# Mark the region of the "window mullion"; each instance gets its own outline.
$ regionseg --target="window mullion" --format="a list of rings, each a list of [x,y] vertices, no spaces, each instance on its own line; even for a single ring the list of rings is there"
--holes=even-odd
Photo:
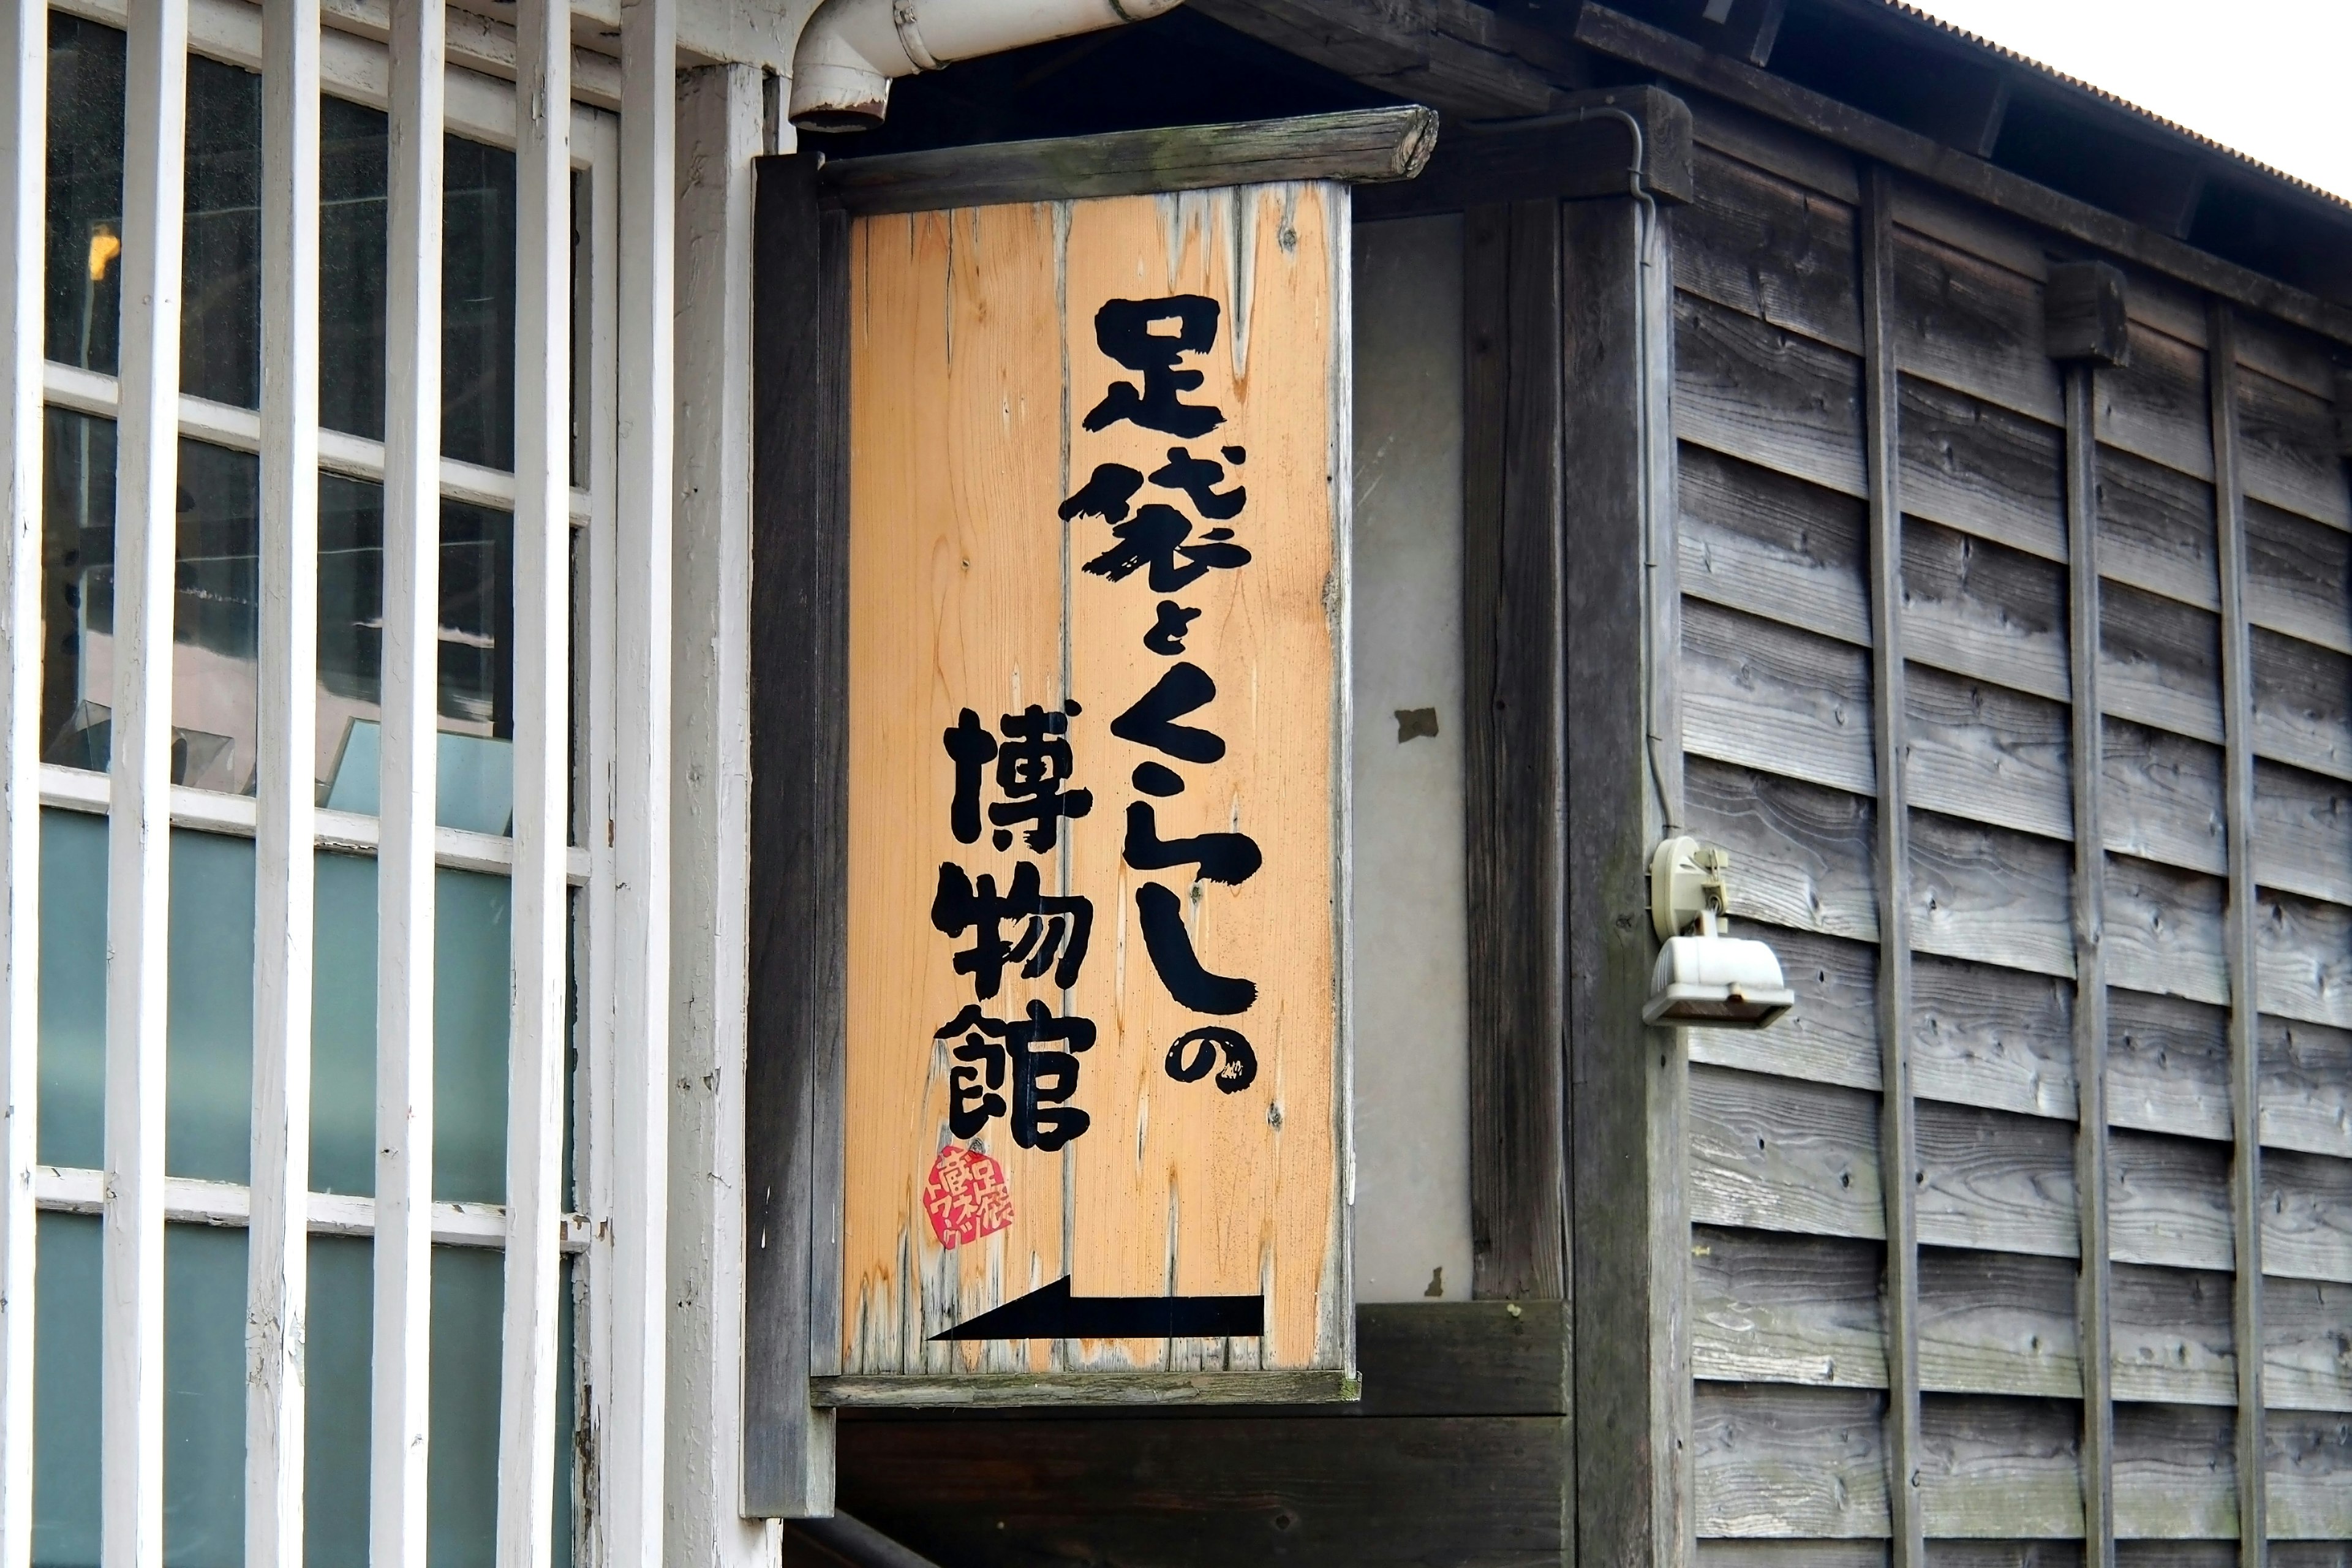
[[[430,1348],[436,793],[443,126],[445,8],[439,0],[398,0],[393,7],[390,48],[389,291],[387,308],[380,820],[373,1358],[371,1459],[371,1561],[379,1568],[425,1568]]]
[[[316,725],[320,132],[318,0],[266,0],[263,21],[259,710],[257,802],[255,1031],[248,1255],[246,1562],[257,1568],[299,1568],[303,1560],[304,1386],[302,1362],[308,1309],[308,1213],[314,902],[313,758]]]
[[[32,1521],[33,1308],[37,1228],[31,1178],[37,1153],[39,792],[37,758],[39,699],[44,180],[47,102],[47,14],[39,0],[0,0],[0,363],[6,366],[8,396],[0,415],[0,520],[5,520],[5,549],[0,549],[0,660],[5,660],[5,688],[0,688],[0,963],[7,978],[0,1009],[0,1563],[28,1561]]]
[[[622,243],[617,335],[621,395],[615,566],[614,816],[615,1015],[611,1159],[621,1178],[614,1184],[608,1291],[611,1332],[596,1515],[607,1563],[658,1562],[662,1557],[667,1236],[670,638],[675,181],[676,0],[642,0],[623,11],[619,191]]]
[[[566,0],[523,0],[517,16],[518,171],[517,363],[528,370],[517,382],[513,596],[516,712],[514,752],[513,1005],[509,1044],[508,1229],[502,1345],[498,1560],[505,1568],[543,1568],[551,1560],[561,1262],[557,1243],[562,1163],[568,883],[570,467],[570,16]]]
[[[108,1200],[103,1226],[101,1544],[107,1563],[160,1564],[163,1523],[165,1087],[172,726],[171,721],[187,23],[187,0],[147,0],[129,19],[126,56],[127,117],[122,216],[122,271],[107,932],[108,944],[104,1135]]]

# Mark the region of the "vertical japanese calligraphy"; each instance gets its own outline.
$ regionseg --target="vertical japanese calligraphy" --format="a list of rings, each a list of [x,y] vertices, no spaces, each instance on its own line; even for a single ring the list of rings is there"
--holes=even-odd
[[[1296,184],[858,219],[852,235],[850,949],[843,1342],[845,1370],[873,1373],[1297,1368],[1341,1364],[1346,1311],[1336,746],[1339,725],[1346,196],[1339,186]],[[931,1341],[934,1335],[1065,1278],[1078,1298],[1261,1297],[1264,1333],[1238,1340]]]

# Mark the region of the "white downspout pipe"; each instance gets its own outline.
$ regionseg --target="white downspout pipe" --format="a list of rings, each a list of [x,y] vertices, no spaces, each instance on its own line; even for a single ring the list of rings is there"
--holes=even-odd
[[[968,59],[1159,16],[1181,0],[825,0],[801,33],[795,54],[789,106],[790,120],[803,131],[867,130],[884,121],[891,79]]]

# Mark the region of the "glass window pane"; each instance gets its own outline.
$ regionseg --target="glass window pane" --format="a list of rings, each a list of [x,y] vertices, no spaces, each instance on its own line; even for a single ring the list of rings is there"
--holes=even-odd
[[[439,825],[500,836],[511,832],[513,703],[512,520],[509,514],[445,500],[441,510],[438,791]],[[319,801],[329,807],[373,816],[378,810],[383,567],[382,490],[372,484],[329,476],[321,479],[317,778]]]
[[[310,1185],[316,1192],[372,1196],[374,1168],[374,1043],[376,998],[377,867],[373,858],[320,852],[315,857],[314,952]]]
[[[183,257],[182,390],[187,394],[246,407],[257,406],[259,391],[260,77],[237,68],[193,54],[188,59]]]
[[[255,939],[255,846],[250,839],[175,829],[172,835],[169,929],[166,1169],[170,1175],[241,1184],[249,1180]]]
[[[92,1568],[100,1562],[101,1374],[100,1351],[102,1248],[101,1221],[96,1216],[42,1212],[37,1223],[33,1564],[37,1568]]]
[[[320,419],[323,426],[378,439],[383,436],[388,234],[386,121],[382,112],[327,96],[321,103],[320,322]]]
[[[116,461],[115,423],[50,408],[45,414],[43,490],[42,672],[42,761],[77,768],[104,770],[108,758],[108,722],[111,711],[110,665],[98,651],[110,645]]]
[[[247,1235],[241,1230],[175,1225],[166,1230],[164,1560],[169,1568],[236,1568],[242,1562]],[[38,1220],[36,1306],[34,1563],[40,1568],[88,1568],[100,1561],[101,1226],[97,1217],[44,1213]]]
[[[257,784],[259,602],[258,574],[258,458],[184,439],[180,443],[173,667],[173,783],[236,794],[253,794]]]
[[[450,135],[444,149],[442,452],[453,458],[504,470],[513,465],[516,198],[514,156],[508,151]],[[322,103],[321,422],[329,427],[381,439],[383,431],[385,304],[388,258],[386,120],[383,112],[330,98]]]
[[[434,1254],[428,1559],[431,1568],[452,1568],[491,1562],[494,1544],[499,1326],[503,1256],[483,1249],[436,1248]],[[369,1408],[372,1342],[372,1242],[366,1238],[314,1237],[310,1245],[310,1309],[306,1358],[307,1394],[311,1411],[359,1412]],[[306,1563],[311,1568],[345,1568],[366,1562],[369,1516],[368,1473],[370,1434],[363,1419],[320,1420],[306,1423]],[[553,1565],[568,1568],[572,1560],[572,1435],[574,1420],[572,1268],[566,1260],[559,1319],[561,1364],[556,1429]]]
[[[305,1422],[305,1568],[350,1568],[368,1563],[370,1431],[365,1414],[371,1407],[372,1238],[313,1236],[309,1243],[309,1296],[304,1363],[306,1402],[311,1416]]]
[[[254,789],[258,690],[257,458],[184,439],[180,442],[174,607],[173,783],[247,795]],[[43,557],[43,761],[103,772],[110,759],[116,435],[114,424],[52,408],[46,415]]]
[[[47,359],[113,374],[119,363],[120,230],[124,148],[125,36],[116,29],[52,12],[49,18],[46,190],[45,353]]]
[[[434,1196],[438,1201],[503,1203],[510,985],[509,883],[503,878],[442,868],[436,874]],[[317,858],[311,1181],[316,1191],[367,1195],[373,1191],[377,868],[373,859],[322,853]]]
[[[106,818],[77,812],[46,809],[41,813],[39,975],[38,1161],[48,1165],[90,1169],[102,1168],[106,994],[105,990],[108,830]]]

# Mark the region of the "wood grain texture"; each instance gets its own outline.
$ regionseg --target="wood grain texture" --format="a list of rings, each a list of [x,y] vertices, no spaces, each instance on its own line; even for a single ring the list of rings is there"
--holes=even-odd
[[[1689,1203],[1695,1223],[1874,1240],[1885,1237],[1876,1131],[1878,1096],[1847,1089],[1693,1066],[1690,1090]]]
[[[1916,959],[1911,1029],[1915,1086],[1921,1096],[1959,1104],[2071,1121],[2075,1115],[2074,989],[2062,980],[1992,965],[1922,955]]]
[[[2247,612],[2252,623],[2341,654],[2352,654],[2352,534],[2256,500],[2246,502]]]
[[[1344,264],[1345,194],[1326,184],[862,218],[853,227],[851,651],[848,1160],[842,1340],[845,1372],[858,1374],[1346,1368],[1349,1351],[1339,1172],[1332,759],[1337,504],[1328,454],[1340,410],[1332,302]],[[1254,1091],[1230,1098],[1165,1080],[1166,1043],[1201,1018],[1176,1006],[1141,956],[1119,845],[1124,772],[1149,753],[1107,727],[1165,668],[1138,644],[1138,589],[1076,570],[1103,542],[1100,520],[1082,516],[1040,548],[1036,531],[1097,462],[1156,469],[1171,443],[1123,421],[1089,433],[1077,421],[1119,369],[1095,346],[1094,311],[1106,299],[1202,293],[1224,305],[1216,344],[1192,363],[1207,380],[1189,399],[1224,410],[1217,439],[1248,450],[1251,510],[1235,521],[1253,559],[1184,590],[1200,610],[1184,651],[1228,693],[1204,716],[1232,750],[1189,794],[1158,804],[1161,838],[1236,828],[1252,833],[1266,861],[1244,887],[1194,887],[1189,928],[1208,971],[1255,979],[1261,993],[1247,1024],[1261,1068]],[[950,1253],[934,1239],[920,1198],[948,1116],[945,1045],[912,1051],[973,997],[927,916],[943,861],[1009,878],[1019,850],[995,861],[948,832],[953,773],[939,741],[966,706],[985,718],[1071,700],[1075,786],[1097,793],[1093,813],[1063,825],[1060,878],[1094,910],[1091,954],[1065,998],[1046,981],[1007,976],[1004,1011],[1033,998],[1097,1025],[1076,1098],[1093,1126],[1059,1154],[987,1138],[1013,1196],[1012,1227]],[[1068,1274],[1076,1295],[1265,1294],[1268,1331],[1257,1342],[930,1344],[929,1334]]]
[[[2046,560],[1965,532],[1915,520],[1905,529],[1904,572],[1906,651],[1914,659],[2057,701],[2070,700],[2065,578],[2063,569]]]
[[[2100,687],[2105,712],[2215,744],[2222,742],[2219,618],[2204,611],[2112,581],[2102,593]]]
[[[1676,437],[1853,496],[1866,496],[1863,467],[1860,363],[1852,355],[1687,294],[1676,293],[1674,420]]]
[[[1906,373],[2051,426],[2063,422],[2060,376],[2044,346],[2043,281],[1931,235],[1903,227],[1896,232],[1896,279],[1902,366]],[[1898,224],[1907,214],[1898,204]]]
[[[1733,853],[1732,915],[1866,942],[1876,942],[1879,926],[1867,856],[1874,808],[1870,799],[1766,773],[1694,758],[1685,772],[1688,831]]]
[[[744,1508],[758,1515],[803,1512],[830,1480],[832,1419],[810,1407],[807,1377],[835,1363],[831,1280],[839,1199],[828,1128],[838,1137],[845,856],[847,581],[844,333],[847,315],[839,219],[827,223],[817,211],[814,157],[761,160],[756,171],[755,268],[773,284],[755,291],[751,550],[755,577],[750,664],[750,886],[747,995],[745,1148]]]
[[[1887,1381],[1881,1296],[1884,1249],[1872,1242],[1699,1226],[1692,1236],[1694,1373],[1702,1380],[1884,1389]]]
[[[2265,1397],[2271,1408],[2338,1413],[2352,1412],[2352,1346],[2346,1343],[2352,1331],[2352,1289],[2340,1282],[2272,1278],[2265,1284]]]
[[[2123,1539],[2182,1541],[2234,1537],[2238,1532],[2237,1477],[2233,1444],[2234,1420],[2230,1410],[2192,1405],[2119,1404],[2116,1410],[2116,1508],[2117,1535]]]
[[[2105,444],[2210,483],[2213,477],[2212,451],[2210,444],[2203,350],[2161,331],[2143,330],[2134,332],[2132,363],[2100,376],[2096,406],[2098,439]]]
[[[2210,483],[2114,447],[2099,447],[2097,489],[2100,531],[2100,567],[2103,576],[2211,612],[2219,609],[2212,492]]]
[[[1870,632],[1862,551],[1866,521],[1853,499],[1685,442],[1680,448],[1678,577],[1685,595],[1766,617],[1862,647],[1869,646]]]
[[[2083,1517],[2078,1454],[2079,1415],[2071,1403],[1938,1394],[1923,1399],[1921,1489],[1927,1529],[1938,1537],[2082,1536]]]
[[[2268,1520],[2271,1537],[2342,1542],[2352,1535],[2352,1417],[2273,1411],[2266,1413],[2264,1455],[2268,1498]]]
[[[2261,1005],[2267,1011],[2293,1018],[2343,1026],[2352,1024],[2352,908],[2266,889],[2256,893],[2252,912],[2256,985]]]
[[[2068,708],[2000,686],[1915,665],[1906,684],[1906,754],[1909,797],[1915,807],[2063,841],[2074,837]]]
[[[1685,94],[1692,108],[1696,143],[1849,206],[1859,201],[1859,183],[1854,160],[1843,150],[1778,120],[1715,94],[1702,91]],[[1914,193],[1906,189],[1898,197],[1908,206]]]
[[[2352,529],[2352,494],[2347,494],[2331,399],[2247,366],[2241,353],[2237,406],[2241,471],[2246,495],[2341,530]]]
[[[2253,803],[2255,820],[2254,868],[2260,884],[2342,904],[2352,888],[2352,784],[2258,758],[2254,765]]]
[[[2075,1298],[2076,1269],[2063,1259],[1937,1248],[1923,1251],[1921,1265],[1922,1387],[1931,1392],[2039,1396],[2056,1400],[2079,1400],[2083,1388]]]
[[[2067,852],[2063,845],[2029,835],[1921,811],[1911,814],[1911,900],[1916,916],[1912,942],[1919,951],[2070,978],[2074,968]]]
[[[2117,1130],[2110,1135],[2111,1249],[2116,1261],[2227,1271],[2235,1266],[2229,1204],[2229,1150],[2221,1144]]]
[[[2217,1005],[2118,988],[2111,991],[2109,1026],[2109,1110],[2113,1126],[2224,1141],[2230,1136],[2226,1016]]]
[[[843,1422],[842,1507],[937,1562],[982,1568],[1029,1568],[1041,1562],[1075,1561],[1176,1568],[1203,1562],[1289,1561],[1321,1568],[1460,1561],[1499,1568],[1538,1568],[1562,1561],[1569,1424],[1562,1416],[1386,1420],[1217,1416],[1166,1420],[980,1417],[958,1420],[868,1417]]]
[[[1882,1540],[1776,1540],[1701,1539],[1697,1543],[1695,1562],[1702,1568],[1885,1568],[1888,1549]]]
[[[1364,1394],[1354,1409],[1366,1418],[1566,1415],[1571,1410],[1570,1317],[1565,1304],[1558,1301],[1497,1302],[1365,1303],[1357,1308],[1357,1357],[1364,1377]]]
[[[1702,1384],[1694,1397],[1694,1438],[1696,1531],[1702,1538],[1787,1537],[1885,1539],[1888,1531],[1887,1475],[1883,1430],[1885,1394],[1864,1391]]]
[[[2078,1233],[2072,1137],[2064,1123],[1976,1108],[1922,1101],[1918,1108],[1919,1165],[1914,1174],[1921,1238],[1943,1246],[2065,1257],[2076,1255]]]
[[[2263,1145],[2352,1159],[2352,1030],[2265,1016],[2260,1026],[2262,1062],[2261,1107]]]
[[[1867,651],[1695,600],[1685,608],[1680,667],[1685,748],[1691,752],[1730,763],[1767,769],[1864,795],[1877,793],[1867,722],[1871,701],[1871,677]]]
[[[1673,216],[1675,287],[1733,310],[1857,356],[1861,351],[1860,305],[1855,287],[1855,240],[1853,205],[1722,153],[1702,148],[1694,158],[1694,197]]]
[[[2263,1154],[2260,1213],[2261,1256],[2265,1274],[2352,1284],[2352,1161],[2291,1151],[2271,1151]]]
[[[2257,753],[2340,779],[2352,778],[2352,658],[2256,626],[2250,628],[2252,693],[2250,742]]]
[[[1692,1061],[1875,1091],[1880,1082],[1875,1004],[1876,956],[1871,946],[1844,939],[1742,921],[1734,927],[1735,934],[1766,941],[1780,962],[1786,981],[1798,995],[1797,1006],[1769,1031],[1689,1028],[1685,1034]],[[1923,1042],[1914,1035],[1915,1059],[1920,1056]]]
[[[1469,694],[1465,757],[1474,1292],[1482,1297],[1557,1299],[1567,1295],[1566,1016],[1560,934],[1564,895],[1564,689],[1558,677],[1561,647],[1559,264],[1557,203],[1473,208],[1465,224],[1465,682]]]
[[[827,197],[855,214],[870,215],[1202,189],[1252,184],[1323,180],[1376,182],[1410,180],[1423,169],[1437,142],[1437,114],[1428,108],[1410,104],[1268,121],[1184,126],[829,160],[821,177]]]
[[[2229,977],[2223,958],[2223,910],[2227,886],[2217,879],[2182,871],[2149,861],[2111,857],[2107,880],[2108,980],[2111,985],[2207,1003],[2226,1004],[2230,994]]]
[[[1687,1562],[1691,1450],[1679,1437],[1689,1429],[1689,1224],[1683,1169],[1688,1141],[1687,1083],[1678,1034],[1643,1026],[1656,942],[1649,926],[1645,872],[1652,847],[1682,813],[1682,751],[1658,745],[1678,734],[1672,448],[1668,426],[1670,288],[1643,208],[1630,200],[1570,202],[1561,205],[1563,402],[1564,666],[1568,731],[1567,964],[1572,1098],[1572,1298],[1576,1303],[1577,1555],[1586,1562],[1643,1562],[1675,1568]]]
[[[1679,99],[1654,87],[1631,86],[1561,94],[1540,120],[1526,124],[1459,122],[1450,126],[1425,169],[1414,179],[1361,188],[1358,214],[1364,220],[1461,210],[1483,205],[1615,197],[1625,195],[1637,169],[1644,188],[1660,200],[1680,203],[1691,195],[1691,146],[1688,110]]]
[[[2118,1264],[2113,1266],[2113,1384],[2119,1401],[2233,1406],[2236,1395],[2235,1353],[2231,1324],[2231,1281],[2226,1273]]]
[[[2065,558],[2061,435],[2044,423],[1907,374],[1902,384],[1904,503],[1909,512],[2051,560]]]

